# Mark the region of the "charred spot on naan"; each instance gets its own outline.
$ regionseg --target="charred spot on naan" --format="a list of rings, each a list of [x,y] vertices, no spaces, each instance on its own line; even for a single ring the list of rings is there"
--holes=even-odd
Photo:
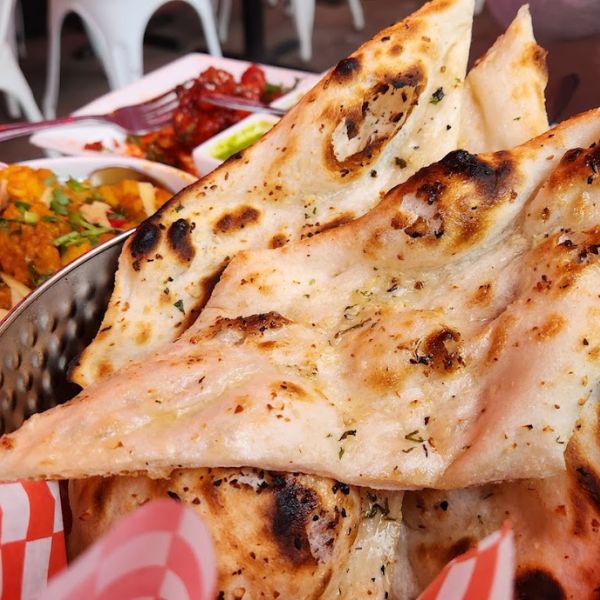
[[[294,479],[282,475],[274,475],[270,489],[273,495],[273,501],[268,510],[266,521],[270,524],[268,536],[272,538],[280,549],[282,555],[295,565],[301,565],[307,563],[316,563],[316,558],[312,555],[309,541],[307,528],[309,516],[318,508],[319,502],[316,492],[312,489],[304,487]]]
[[[251,206],[241,206],[232,211],[222,214],[214,224],[213,228],[214,234],[228,234],[236,232],[259,222],[261,214],[259,210]]]
[[[149,219],[140,225],[131,238],[129,245],[129,251],[133,260],[132,266],[135,271],[139,271],[141,267],[141,261],[145,258],[147,259],[158,246],[161,236],[161,230],[153,219]]]
[[[561,585],[551,573],[539,568],[527,568],[518,573],[515,582],[515,595],[518,600],[562,600],[567,597]]]
[[[173,252],[176,258],[180,261],[186,263],[191,262],[195,254],[195,250],[192,239],[191,234],[194,228],[194,224],[184,219],[178,219],[171,224],[167,231],[167,240],[169,247]]]
[[[459,539],[455,542],[447,549],[445,562],[449,562],[455,558],[466,552],[477,545],[478,540],[467,536]]]
[[[554,190],[559,193],[564,189],[572,186],[574,181],[578,179],[587,185],[592,185],[598,182],[600,167],[600,144],[594,144],[589,148],[576,148],[566,151],[559,164],[550,175],[546,184],[549,189]],[[543,221],[546,214],[541,214],[540,217]]]
[[[513,184],[518,176],[513,162],[507,153],[497,153],[492,157],[475,156],[463,150],[450,152],[438,163],[424,168],[403,184],[392,189],[386,196],[386,202],[398,205],[398,209],[390,221],[390,228],[403,231],[416,243],[434,244],[443,243],[448,249],[456,251],[474,245],[493,224],[493,217],[490,213],[496,207],[514,200]],[[463,185],[457,185],[456,179],[462,180]]]
[[[267,331],[279,329],[290,323],[290,321],[275,311],[252,315],[246,317],[240,316],[235,318],[219,317],[211,326],[209,330],[209,337],[215,337],[226,331],[232,331],[241,333],[244,337],[262,335]],[[189,340],[193,343],[197,343],[199,339],[194,336]]]
[[[336,82],[343,85],[347,84],[349,80],[359,73],[361,69],[360,55],[356,55],[341,60],[332,71],[331,78]]]
[[[460,368],[465,366],[464,360],[461,354],[460,333],[452,328],[445,327],[437,331],[429,334],[424,340],[420,346],[420,351],[422,354],[422,360],[435,371],[439,373],[446,373],[455,371]]]
[[[279,233],[274,235],[271,239],[269,243],[269,248],[274,249],[284,246],[285,244],[289,242],[289,236],[283,233]]]
[[[386,144],[404,124],[418,101],[424,87],[426,78],[423,69],[419,64],[407,71],[396,75],[383,74],[380,82],[373,86],[361,96],[360,102],[349,106],[341,105],[330,105],[323,112],[320,117],[322,123],[327,123],[331,130],[331,134],[324,137],[324,160],[330,171],[337,173],[342,178],[352,179],[369,166]],[[371,175],[376,178],[376,171]],[[331,75],[335,78],[336,71]]]
[[[493,297],[493,284],[490,282],[480,285],[470,298],[469,304],[473,306],[484,306],[488,305]]]
[[[560,232],[549,236],[538,246],[538,253],[540,258],[538,271],[540,277],[532,284],[532,293],[558,296],[567,293],[575,283],[590,267],[595,269],[600,255],[600,229],[596,228],[586,231],[573,231],[563,228]],[[547,262],[552,255],[552,263]]]
[[[579,464],[575,469],[576,476],[579,487],[585,494],[589,502],[594,508],[597,513],[600,513],[600,475],[593,466],[586,464]]]

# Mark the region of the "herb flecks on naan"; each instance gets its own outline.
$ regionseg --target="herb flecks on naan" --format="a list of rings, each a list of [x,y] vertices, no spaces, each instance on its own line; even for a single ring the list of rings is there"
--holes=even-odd
[[[113,523],[139,506],[153,499],[171,496],[187,504],[205,523],[217,548],[218,596],[229,599],[239,597],[239,590],[245,590],[247,597],[292,598],[297,600],[324,599],[393,598],[392,588],[397,554],[402,530],[401,515],[402,494],[356,488],[328,479],[299,474],[275,473],[250,469],[194,469],[174,472],[170,480],[151,480],[143,477],[97,478],[88,480],[85,487],[71,485],[69,493],[74,523],[69,542],[71,556],[76,555],[107,531]]]
[[[362,215],[379,202],[380,194],[457,147],[462,94],[470,40],[473,0],[435,0],[401,22],[385,30],[341,62],[285,116],[277,126],[260,141],[174,198],[164,209],[143,224],[127,244],[121,256],[113,296],[97,337],[83,354],[73,379],[84,387],[117,369],[130,359],[140,357],[177,337],[195,318],[205,304],[223,267],[240,249],[279,247],[290,241],[305,238]]]
[[[468,549],[501,526],[507,518],[513,523],[516,549],[516,566],[515,597],[520,598],[544,598],[589,599],[597,597],[600,576],[600,404],[591,398],[582,411],[581,418],[568,445],[562,438],[557,441],[566,448],[566,471],[546,479],[503,483],[460,490],[444,491],[425,490],[406,494],[403,509],[408,569],[402,571],[414,573],[420,591],[424,589],[449,560]]]
[[[164,475],[174,468],[209,466],[245,466],[324,475],[346,483],[385,488],[458,487],[508,479],[546,477],[564,470],[563,446],[555,440],[568,440],[580,409],[600,378],[600,335],[597,300],[600,293],[597,146],[582,151],[600,138],[600,111],[591,111],[512,151],[476,156],[457,150],[388,193],[377,207],[357,221],[280,249],[242,252],[229,264],[200,318],[179,340],[90,388],[70,403],[31,418],[19,431],[1,439],[0,478],[64,477],[135,472]]]

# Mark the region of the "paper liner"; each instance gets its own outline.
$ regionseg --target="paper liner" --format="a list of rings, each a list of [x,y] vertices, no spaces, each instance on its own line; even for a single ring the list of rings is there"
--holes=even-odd
[[[509,600],[513,599],[515,553],[512,526],[507,521],[500,530],[483,539],[476,547],[452,560],[444,568],[424,592],[420,595],[418,600]]]
[[[58,482],[32,482],[0,484],[0,599],[5,600],[28,600],[34,597],[45,588],[48,580],[66,566],[66,558],[62,515]]]
[[[99,540],[70,566],[62,575],[52,580],[43,596],[44,600],[72,600],[84,598],[88,600],[105,600],[117,598],[147,597],[180,600],[213,600],[216,581],[216,566],[212,544],[208,531],[197,516],[182,504],[169,500],[156,500],[145,505],[120,522],[106,535]]]
[[[170,500],[157,500],[146,504],[120,522],[66,569],[65,547],[59,489],[55,482],[20,482],[0,485],[0,599],[5,600],[28,600],[35,597],[47,600],[111,600],[115,598],[164,598],[170,600],[214,600],[216,585],[216,561],[209,532],[195,513],[180,503]],[[477,547],[451,561],[420,596],[418,600],[511,600],[513,596],[515,554],[512,527],[506,522],[502,529],[482,540]]]

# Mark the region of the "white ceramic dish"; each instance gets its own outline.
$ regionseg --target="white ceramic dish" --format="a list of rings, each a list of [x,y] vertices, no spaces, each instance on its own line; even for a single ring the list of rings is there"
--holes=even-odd
[[[200,72],[211,66],[227,70],[238,79],[251,63],[232,59],[221,58],[199,53],[191,53],[145,76],[133,84],[107,94],[76,111],[76,115],[107,113],[121,106],[138,103],[160,94],[191,78],[198,76]],[[100,141],[104,147],[101,154],[110,155],[125,156],[125,142],[126,134],[118,128],[111,125],[90,124],[55,128],[38,132],[30,138],[31,143],[42,148],[74,156],[98,156],[100,152],[86,149],[84,145]],[[321,76],[316,74],[265,65],[260,65],[265,71],[267,82],[292,87],[300,80],[303,91],[312,86]],[[298,98],[298,92],[294,90],[288,99],[280,98],[277,105],[284,101],[284,107],[289,107],[286,102],[293,104]],[[200,174],[207,173],[201,170]]]
[[[61,179],[71,177],[78,179],[84,179],[89,176],[92,171],[102,168],[117,166],[130,167],[147,174],[153,179],[164,184],[165,188],[175,193],[195,182],[197,178],[185,172],[163,164],[136,158],[115,156],[87,156],[83,157],[70,157],[46,158],[24,161],[20,163],[35,168],[46,168],[51,170]]]

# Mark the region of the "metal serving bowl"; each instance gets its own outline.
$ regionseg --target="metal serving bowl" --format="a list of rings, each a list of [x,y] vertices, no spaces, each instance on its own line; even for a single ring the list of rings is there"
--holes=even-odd
[[[68,366],[92,340],[99,327],[112,291],[118,256],[124,240],[133,232],[129,231],[93,249],[58,272],[32,293],[0,323],[0,434],[14,430],[29,416],[70,399],[78,392],[79,387],[68,381]],[[108,167],[124,167],[135,171],[174,193],[194,182],[196,178],[175,168],[145,160],[125,157],[101,157],[66,157],[28,161],[22,164],[35,168],[49,168],[61,179],[69,177],[83,178]]]
[[[51,277],[22,301],[0,324],[0,434],[17,429],[29,416],[72,398],[81,388],[68,380],[68,366],[92,340],[100,325],[113,288],[118,259],[124,241],[134,230],[130,230],[93,249],[71,263]]]

